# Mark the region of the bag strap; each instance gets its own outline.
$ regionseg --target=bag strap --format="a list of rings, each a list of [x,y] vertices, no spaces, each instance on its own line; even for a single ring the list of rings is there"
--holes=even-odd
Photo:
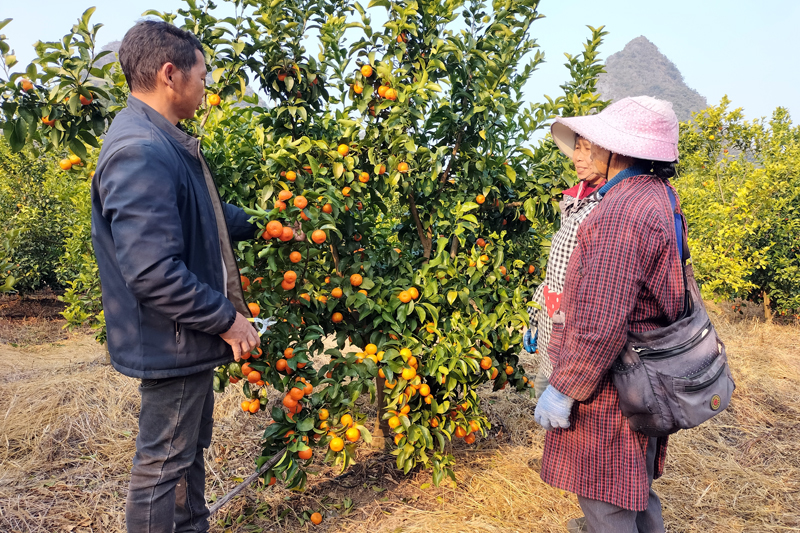
[[[691,292],[689,288],[686,273],[687,262],[691,255],[688,246],[687,224],[683,215],[677,206],[677,200],[671,187],[665,184],[665,187],[672,206],[676,236],[681,262],[681,271],[683,276],[684,288],[684,306],[681,314],[677,317],[676,321],[687,317],[691,315],[693,310],[693,305]]]

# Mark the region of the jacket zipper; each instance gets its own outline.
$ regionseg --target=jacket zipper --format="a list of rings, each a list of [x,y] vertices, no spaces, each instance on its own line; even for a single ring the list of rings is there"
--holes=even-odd
[[[176,344],[180,344],[181,330],[181,326],[180,324],[176,322],[175,324],[176,338]]]
[[[668,358],[685,352],[700,343],[711,330],[711,321],[709,319],[702,329],[692,338],[682,344],[666,349],[650,349],[646,347],[634,347],[633,351],[637,352],[640,358],[659,359]]]
[[[201,148],[201,144],[198,140],[197,148],[198,156],[201,168],[209,195],[215,194],[221,206],[222,201],[218,190],[215,185],[212,192],[208,182],[205,178],[205,172],[207,171],[213,184],[213,176],[209,167],[203,156]],[[223,229],[225,235],[231,248],[231,254],[233,258],[235,270],[239,271],[236,261],[235,253],[233,253],[234,248],[232,239],[231,239],[224,213],[224,209],[221,209],[221,222]],[[234,287],[238,288],[237,294],[238,294],[244,309],[248,309],[247,313],[241,313],[245,316],[252,316],[246,303],[246,298],[241,283],[236,283]],[[220,251],[223,259],[223,268],[226,268],[224,261],[224,252]],[[226,286],[226,291],[230,293],[230,290]],[[213,200],[209,198],[212,202],[212,210],[213,208]],[[219,246],[222,247],[222,241]],[[231,300],[235,307],[235,303]]]
[[[710,379],[702,383],[695,385],[689,385],[684,388],[685,392],[694,392],[705,389],[714,383],[718,379],[725,369],[725,365],[722,365],[715,375]]]

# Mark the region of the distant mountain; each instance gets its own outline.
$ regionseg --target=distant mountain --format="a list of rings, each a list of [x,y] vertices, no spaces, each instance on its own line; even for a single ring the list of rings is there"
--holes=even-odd
[[[672,102],[674,111],[681,122],[691,118],[691,113],[705,109],[708,105],[706,99],[697,92],[686,85],[682,75],[675,65],[665,56],[643,35],[629,42],[623,50],[608,57],[605,68],[606,72],[598,77],[597,89],[605,99],[616,100],[631,96],[647,95]]]

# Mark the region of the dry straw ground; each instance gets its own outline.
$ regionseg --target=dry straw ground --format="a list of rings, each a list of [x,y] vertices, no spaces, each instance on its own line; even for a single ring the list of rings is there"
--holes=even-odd
[[[54,344],[14,347],[0,343],[0,530],[4,532],[124,532],[123,513],[127,479],[134,447],[138,399],[135,381],[121,376],[104,363],[104,351],[84,334]],[[503,392],[486,396],[497,433],[473,447],[456,446],[458,484],[433,488],[424,471],[400,477],[383,454],[364,449],[360,465],[344,475],[322,464],[305,494],[292,493],[277,487],[251,487],[217,514],[212,531],[243,531],[458,532],[559,532],[568,518],[581,514],[574,497],[543,484],[538,476],[544,432],[532,421],[532,400]],[[729,410],[700,428],[673,437],[665,476],[654,484],[664,503],[665,518],[669,532],[800,532],[800,327],[796,325],[766,325],[751,319],[736,321],[721,316],[715,321],[728,347],[738,387]],[[266,423],[264,416],[249,417],[238,412],[236,390],[218,398],[214,444],[207,455],[208,495],[217,499],[252,471],[259,433]],[[326,517],[321,527],[300,522],[304,510],[321,510]]]

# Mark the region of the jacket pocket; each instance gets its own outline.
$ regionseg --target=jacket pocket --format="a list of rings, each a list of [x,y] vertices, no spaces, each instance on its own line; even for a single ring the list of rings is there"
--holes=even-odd
[[[547,354],[550,360],[551,364],[555,367],[559,361],[563,348],[565,332],[565,317],[562,311],[557,311],[552,318],[552,327],[547,347]]]

